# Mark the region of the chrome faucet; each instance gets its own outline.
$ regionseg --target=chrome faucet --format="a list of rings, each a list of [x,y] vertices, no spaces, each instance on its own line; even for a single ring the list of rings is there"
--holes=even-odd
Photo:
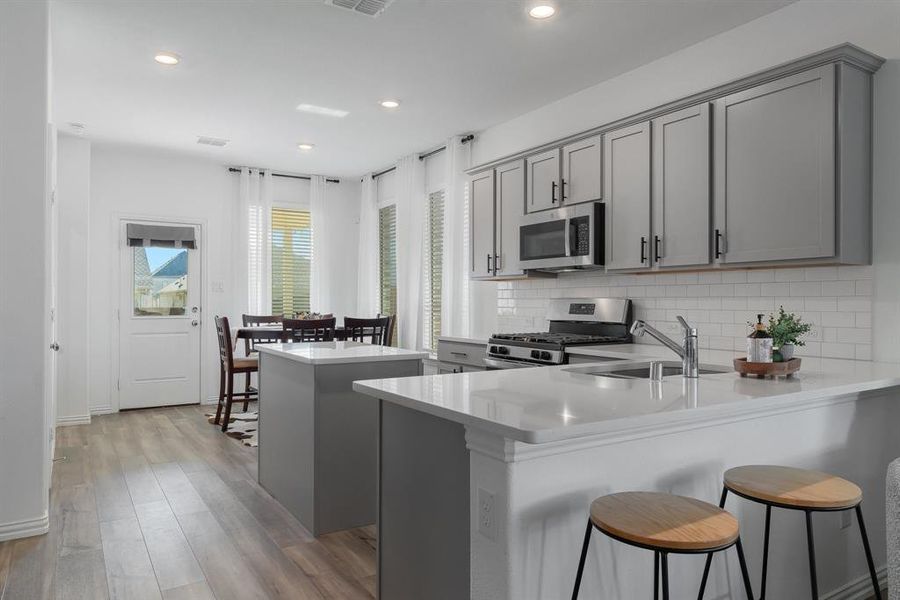
[[[682,360],[682,376],[688,378],[697,378],[699,374],[699,359],[697,330],[689,325],[682,316],[676,316],[684,331],[684,337],[682,345],[680,345],[667,336],[645,322],[641,320],[635,320],[631,327],[631,333],[639,337],[647,333],[678,354]]]

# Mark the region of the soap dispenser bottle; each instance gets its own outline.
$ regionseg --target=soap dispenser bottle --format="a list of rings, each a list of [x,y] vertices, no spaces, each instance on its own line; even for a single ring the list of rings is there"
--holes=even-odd
[[[757,314],[758,322],[755,326],[754,331],[748,336],[747,343],[747,361],[755,363],[769,363],[773,362],[773,340],[766,330],[765,326],[762,321],[764,314]]]

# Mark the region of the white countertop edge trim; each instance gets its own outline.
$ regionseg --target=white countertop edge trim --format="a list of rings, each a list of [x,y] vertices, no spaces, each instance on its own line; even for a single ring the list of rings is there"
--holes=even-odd
[[[261,355],[266,354],[308,365],[324,365],[396,361],[428,359],[429,352],[398,349],[402,352],[379,355],[332,357],[324,357],[312,358],[283,350],[279,348],[267,348],[263,344],[256,346]]]
[[[585,441],[591,447],[606,439],[608,444],[671,432],[686,430],[798,411],[841,402],[856,401],[862,393],[900,387],[900,378],[887,378],[807,391],[749,399],[745,401],[682,411],[665,412],[577,425],[561,429],[545,431],[528,431],[489,421],[365,385],[367,381],[355,381],[352,386],[355,391],[434,416],[460,423],[464,426],[532,445],[559,442],[568,442],[566,451],[571,451],[571,440]]]

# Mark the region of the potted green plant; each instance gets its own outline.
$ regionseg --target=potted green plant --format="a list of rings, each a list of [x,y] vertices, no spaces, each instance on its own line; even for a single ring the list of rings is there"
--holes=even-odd
[[[768,333],[773,337],[773,346],[777,352],[775,356],[775,360],[787,361],[793,358],[795,346],[802,346],[806,344],[799,338],[811,331],[812,326],[793,313],[787,313],[781,305],[777,314],[769,314]]]

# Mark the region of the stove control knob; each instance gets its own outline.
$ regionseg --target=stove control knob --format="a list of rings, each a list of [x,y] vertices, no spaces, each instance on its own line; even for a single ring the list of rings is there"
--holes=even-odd
[[[489,351],[489,353],[494,354],[498,353],[498,347],[496,346],[490,346]]]
[[[551,359],[551,355],[549,351],[544,351],[540,353],[540,359],[545,360],[549,360]]]
[[[503,355],[508,355],[510,350],[506,347],[502,346],[498,346],[497,349],[497,353]]]
[[[541,357],[541,352],[537,350],[532,350],[530,354],[531,358],[536,359],[540,359]]]

